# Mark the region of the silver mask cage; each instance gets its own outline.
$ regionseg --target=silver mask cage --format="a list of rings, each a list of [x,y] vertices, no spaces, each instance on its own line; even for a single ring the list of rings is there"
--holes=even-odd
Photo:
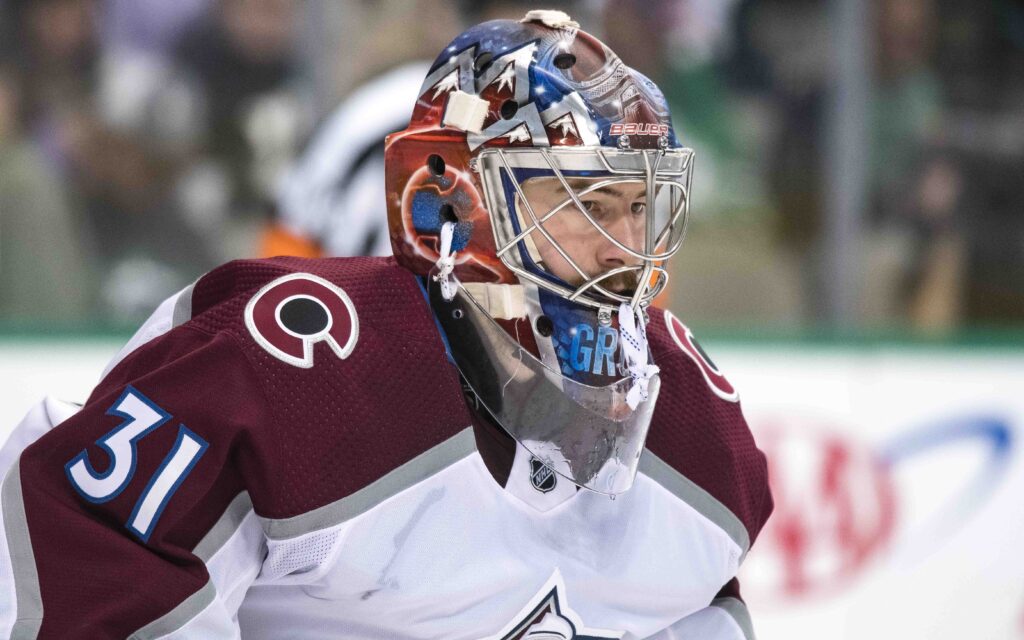
[[[649,305],[668,283],[666,263],[678,250],[683,240],[688,219],[689,199],[694,153],[686,148],[641,150],[582,147],[487,149],[478,154],[476,162],[493,228],[498,258],[518,276],[574,302],[597,309],[615,307],[624,302],[636,309]],[[645,194],[656,194],[648,202],[644,216],[643,249],[627,246],[588,211],[582,200],[589,193],[624,183],[642,184]],[[587,273],[550,232],[546,225],[555,215],[582,215],[604,239],[636,261],[601,273]],[[578,285],[568,283],[538,264],[527,243],[534,232],[540,234],[581,278]],[[558,180],[566,197],[547,211],[537,211],[524,192],[523,184],[534,177],[549,177]],[[637,285],[632,292],[613,292],[604,282],[632,271]],[[569,181],[580,183],[582,178],[586,186],[574,188]]]
[[[453,299],[447,301],[433,280],[427,279],[429,302],[446,337],[451,356],[463,377],[494,419],[534,456],[560,475],[580,486],[602,494],[617,495],[632,487],[660,388],[660,378],[656,375],[650,380],[649,397],[634,410],[629,408],[626,397],[632,385],[630,378],[623,378],[605,386],[595,387],[572,380],[546,365],[501,328],[477,302],[460,287]]]

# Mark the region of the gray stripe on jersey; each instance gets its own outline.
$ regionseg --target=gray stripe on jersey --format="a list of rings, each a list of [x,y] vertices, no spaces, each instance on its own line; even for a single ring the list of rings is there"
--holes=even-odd
[[[756,640],[751,619],[747,607],[741,600],[731,597],[716,598],[710,605],[719,608],[725,611],[732,617],[743,632],[745,640]]]
[[[342,523],[369,510],[383,501],[432,476],[477,450],[472,427],[468,427],[457,434],[390,472],[364,488],[346,497],[307,513],[284,519],[259,518],[266,536],[274,540],[287,539]]]
[[[15,590],[17,605],[17,620],[12,629],[11,640],[35,640],[41,627],[43,609],[38,576],[27,523],[21,484],[19,458],[11,467],[4,481],[2,491],[2,509],[15,584]]]
[[[127,640],[154,640],[179,629],[191,620],[213,602],[216,597],[216,588],[212,581],[208,580],[202,588],[184,600],[168,613],[143,627],[131,635]]]
[[[193,550],[193,554],[207,564],[213,556],[231,537],[238,529],[247,515],[252,509],[252,503],[248,492],[243,491],[235,497],[218,520]]]
[[[202,588],[183,601],[171,611],[143,627],[130,636],[129,640],[147,640],[162,637],[180,629],[198,615],[216,599],[216,587],[211,579]],[[192,551],[205,565],[240,527],[244,519],[253,508],[248,492],[243,491],[235,497],[218,520]]]
[[[750,547],[748,531],[738,517],[708,492],[677,471],[646,448],[640,459],[639,471],[653,480],[688,504],[726,532],[729,536],[741,549],[740,562],[742,561]]]
[[[172,327],[177,327],[189,321],[192,316],[192,295],[194,288],[195,282],[185,288],[179,293],[175,302],[172,317]]]
[[[172,329],[183,324],[191,319],[193,283],[179,292],[165,299],[135,333],[132,337],[107,364],[102,373],[101,379],[105,378],[124,359],[144,345],[167,333]]]

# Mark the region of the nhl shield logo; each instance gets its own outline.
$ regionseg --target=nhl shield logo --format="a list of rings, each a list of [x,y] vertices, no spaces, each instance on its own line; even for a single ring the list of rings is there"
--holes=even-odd
[[[615,640],[623,638],[624,631],[614,631],[591,628],[584,625],[580,617],[570,608],[565,595],[567,589],[557,568],[552,576],[505,629],[498,634],[482,640]]]
[[[538,491],[542,493],[547,493],[553,490],[556,486],[557,478],[553,470],[536,457],[531,457],[530,462],[530,478],[532,486]]]

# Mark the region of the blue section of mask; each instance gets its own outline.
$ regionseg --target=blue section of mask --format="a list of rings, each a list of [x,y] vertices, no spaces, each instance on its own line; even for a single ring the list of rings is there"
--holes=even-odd
[[[602,326],[598,323],[596,311],[571,302],[557,295],[541,289],[538,293],[543,314],[551,320],[553,329],[550,338],[562,375],[581,383],[596,386],[608,384],[610,380],[618,378],[617,364],[619,351],[617,330],[610,326]]]
[[[427,189],[422,189],[414,194],[411,205],[413,226],[420,233],[440,233],[441,224],[440,213],[442,206],[446,204],[446,200],[437,193]],[[464,249],[469,241],[473,225],[467,222],[457,222],[453,235],[452,250],[457,251]]]
[[[619,137],[610,135],[611,125],[625,121],[619,109],[602,109],[593,107],[603,96],[591,95],[598,90],[587,87],[572,79],[572,74],[554,66],[564,40],[538,37],[540,30],[535,26],[507,20],[486,22],[470,28],[455,38],[434,61],[431,71],[448,64],[462,52],[472,49],[475,57],[488,53],[498,60],[523,47],[536,44],[538,49],[529,68],[529,91],[528,102],[535,104],[539,111],[544,111],[574,92],[581,94],[587,104],[589,114],[596,124],[597,133],[602,145],[614,147]],[[634,93],[639,93],[660,111],[668,112],[668,104],[663,93],[654,82],[638,71],[623,65],[618,73],[628,75],[635,84]],[[666,119],[669,126],[668,138],[670,147],[675,148],[681,145],[670,122]],[[488,69],[486,65],[472,73],[477,77]]]

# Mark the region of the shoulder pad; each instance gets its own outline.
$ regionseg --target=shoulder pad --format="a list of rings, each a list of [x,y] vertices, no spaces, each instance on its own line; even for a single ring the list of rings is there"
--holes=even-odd
[[[346,497],[463,430],[471,422],[457,375],[450,363],[435,320],[416,277],[389,258],[276,258],[230,262],[200,279],[194,287],[190,326],[220,335],[229,334],[247,360],[268,409],[273,430],[250,434],[251,446],[259,449],[260,467],[255,476],[261,485],[250,491],[261,517],[277,520],[295,517]]]
[[[211,332],[227,331],[242,339],[243,343],[255,343],[272,356],[290,365],[305,368],[313,367],[313,345],[323,342],[340,360],[348,357],[360,339],[360,331],[367,326],[387,330],[389,322],[414,315],[422,316],[426,310],[419,288],[413,276],[387,258],[335,258],[313,259],[279,257],[270,259],[232,261],[202,276],[185,294],[187,301],[178,305],[175,324],[188,322],[191,326]]]

